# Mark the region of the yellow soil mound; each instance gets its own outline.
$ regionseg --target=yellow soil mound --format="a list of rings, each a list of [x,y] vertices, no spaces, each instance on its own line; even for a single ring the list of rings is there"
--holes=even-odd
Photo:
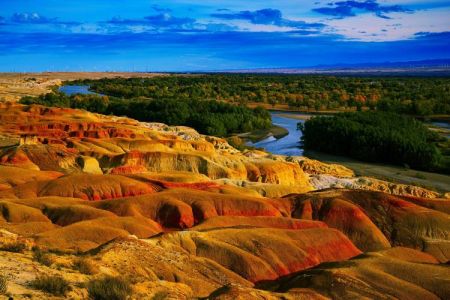
[[[131,217],[112,217],[110,218],[103,218],[75,223],[71,225],[53,230],[38,234],[35,238],[36,244],[44,248],[57,251],[70,251],[83,252],[97,247],[119,237],[126,237],[133,234],[139,238],[147,238],[162,232],[161,227],[157,223],[147,219]]]
[[[188,285],[192,290],[195,296],[200,296],[204,297],[208,296],[211,292],[220,287],[231,283],[246,287],[252,287],[251,283],[233,272],[225,268],[219,264],[211,260],[193,255],[179,249],[174,249],[165,247],[159,244],[158,237],[147,241],[131,240],[119,240],[105,246],[97,255],[103,265],[117,270],[122,275],[130,275],[137,279],[142,279],[154,281],[161,280],[180,283]]]
[[[253,197],[242,195],[221,194],[203,191],[187,189],[175,189],[171,190],[166,190],[158,193],[129,198],[116,199],[108,201],[97,202],[89,204],[97,208],[110,211],[120,216],[141,216],[155,220],[165,227],[189,228],[198,222],[216,216],[280,216],[284,213],[287,214],[287,210],[282,208],[282,204],[278,201],[265,198]]]
[[[423,253],[409,249],[403,248],[385,252],[371,253],[346,262],[340,262],[321,266],[311,270],[287,277],[271,284],[263,284],[259,287],[269,288],[281,292],[285,292],[299,288],[310,288],[325,296],[335,299],[416,299],[420,300],[427,299],[447,299],[450,294],[450,286],[448,282],[450,271],[449,267],[432,264],[429,258],[412,260],[403,257],[423,257]]]
[[[169,249],[173,247],[180,248],[191,254],[212,260],[252,282],[272,279],[314,266],[327,261],[337,261],[353,257],[361,253],[350,241],[347,237],[337,230],[326,228],[315,228],[300,230],[291,230],[260,228],[249,228],[241,229],[233,228],[231,229],[220,229],[203,232],[193,232],[166,234],[159,239],[159,244]]]
[[[200,224],[192,228],[192,230],[197,231],[201,231],[213,229],[232,227],[257,227],[268,228],[291,229],[302,229],[326,227],[328,226],[325,223],[317,221],[303,220],[294,219],[285,217],[274,217],[256,216],[252,217],[232,216],[216,216],[218,217],[213,217],[206,220]]]
[[[100,175],[78,174],[76,175],[69,175],[50,182],[39,192],[39,196],[51,196],[72,197],[91,200],[109,199],[153,193],[158,191],[159,187],[122,176],[116,175]]]
[[[389,246],[388,240],[393,246],[405,246],[426,251],[434,255],[444,262],[449,261],[450,221],[448,214],[424,207],[434,205],[434,199],[430,205],[423,204],[428,202],[425,198],[418,202],[412,198],[395,196],[378,192],[343,190],[331,190],[320,192],[315,192],[302,195],[292,195],[286,198],[292,205],[292,217],[320,220],[331,226],[337,228],[346,233],[361,250],[378,250]],[[422,206],[413,203],[423,203]]]
[[[81,173],[63,176],[53,180],[45,181],[38,181],[22,184],[10,189],[0,191],[0,198],[29,198],[53,196],[66,197],[72,197],[87,200],[99,200],[116,198],[153,193],[162,189],[157,185],[144,182],[123,176],[117,175],[98,175]]]
[[[64,175],[61,173],[50,171],[49,172],[29,170],[25,171],[21,168],[2,166],[0,164],[0,190],[4,190],[24,184],[36,181],[46,181],[55,179]]]
[[[19,204],[9,202],[9,201],[0,200],[0,222],[16,223],[39,222],[50,222],[50,220],[38,209]]]

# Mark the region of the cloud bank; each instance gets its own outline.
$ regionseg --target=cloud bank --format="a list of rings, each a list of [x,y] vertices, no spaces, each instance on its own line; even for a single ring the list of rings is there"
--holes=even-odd
[[[396,12],[399,13],[412,13],[413,11],[400,5],[381,5],[375,0],[368,0],[364,1],[343,1],[331,3],[328,4],[328,7],[322,7],[313,9],[313,11],[326,15],[333,16],[341,18],[352,17],[357,15],[357,11],[368,12],[372,13],[381,18],[388,19],[391,18],[385,14]]]

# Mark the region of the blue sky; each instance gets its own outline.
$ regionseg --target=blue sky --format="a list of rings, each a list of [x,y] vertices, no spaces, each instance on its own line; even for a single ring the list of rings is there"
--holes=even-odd
[[[0,0],[0,71],[189,71],[310,66],[330,64],[420,60],[440,58],[450,58],[450,0],[353,0],[349,1],[295,0],[240,0],[212,1],[174,0],[170,1],[134,0],[125,1],[113,0]]]

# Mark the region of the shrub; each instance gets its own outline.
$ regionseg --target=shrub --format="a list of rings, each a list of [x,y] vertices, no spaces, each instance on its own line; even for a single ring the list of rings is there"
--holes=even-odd
[[[0,295],[3,295],[7,293],[7,278],[5,276],[1,275],[0,276]]]
[[[425,175],[420,173],[417,173],[413,176],[419,179],[427,179]]]
[[[91,259],[85,258],[79,258],[74,262],[73,267],[73,268],[79,271],[80,273],[88,275],[93,275],[98,273],[98,269],[96,265]]]
[[[167,292],[157,292],[152,298],[152,300],[162,300],[166,299],[168,295],[167,296]]]
[[[0,248],[0,250],[10,252],[18,253],[22,253],[25,251],[26,247],[26,245],[22,242],[17,241],[17,242],[10,243],[2,245]]]
[[[122,278],[118,277],[108,276],[98,279],[94,279],[88,282],[87,288],[90,298],[96,300],[122,300],[126,299],[131,294],[132,290],[130,283],[126,280]]]
[[[38,248],[34,248],[36,249],[33,249],[33,259],[43,265],[47,266],[51,266],[53,262],[49,254],[44,252]]]
[[[64,278],[60,276],[41,275],[31,282],[31,286],[35,288],[57,296],[64,296],[67,292],[71,290],[71,288],[69,284]]]

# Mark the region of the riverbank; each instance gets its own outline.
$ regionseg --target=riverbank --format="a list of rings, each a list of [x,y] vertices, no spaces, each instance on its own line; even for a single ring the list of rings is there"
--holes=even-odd
[[[373,177],[382,180],[404,184],[419,186],[439,192],[444,193],[450,191],[450,176],[442,174],[420,171],[410,169],[398,166],[364,162],[359,161],[346,157],[339,156],[313,151],[307,151],[305,154],[306,157],[318,160],[322,162],[342,165],[354,171],[357,176],[362,176]]]
[[[288,113],[275,113],[274,115],[291,119],[302,121],[306,121],[310,119],[316,115],[306,114]]]
[[[268,138],[273,137],[276,139],[280,139],[288,135],[289,131],[286,129],[280,126],[275,125],[268,129],[261,129],[255,130],[251,132],[239,134],[237,136],[240,138],[253,143],[256,143],[263,140]]]

